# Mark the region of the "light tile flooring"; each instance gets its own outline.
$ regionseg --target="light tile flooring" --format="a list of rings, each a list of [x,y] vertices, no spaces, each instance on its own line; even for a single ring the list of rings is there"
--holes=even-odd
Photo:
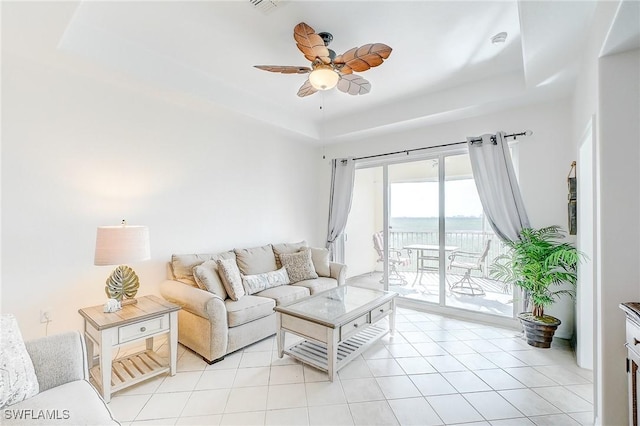
[[[573,351],[565,341],[555,339],[552,349],[538,349],[527,345],[515,331],[399,308],[395,335],[386,337],[339,371],[337,381],[329,382],[326,374],[287,357],[277,358],[275,338],[269,338],[228,356],[223,361],[209,366],[197,355],[181,346],[179,350],[178,373],[174,376],[161,376],[116,393],[109,405],[115,417],[125,425],[443,425],[592,425],[593,395],[592,372],[577,367]],[[166,345],[160,345],[159,352],[166,352]]]

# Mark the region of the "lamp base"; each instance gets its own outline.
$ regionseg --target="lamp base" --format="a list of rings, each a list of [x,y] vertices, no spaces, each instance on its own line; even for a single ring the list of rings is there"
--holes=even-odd
[[[133,269],[125,265],[119,265],[112,273],[106,281],[105,291],[108,297],[111,298],[120,300],[122,305],[126,304],[137,303],[134,298],[139,287],[139,279],[133,270]],[[133,302],[127,302],[127,300],[133,300]]]

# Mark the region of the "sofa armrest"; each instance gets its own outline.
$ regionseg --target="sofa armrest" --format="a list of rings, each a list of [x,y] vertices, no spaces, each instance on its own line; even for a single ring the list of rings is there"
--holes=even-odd
[[[73,331],[45,337],[24,342],[33,364],[39,385],[40,392],[53,388],[72,381],[88,379],[88,371],[86,347],[82,334],[77,331]]]
[[[166,280],[160,284],[160,294],[167,300],[180,306],[186,311],[204,318],[210,321],[214,327],[228,328],[226,306],[223,300],[219,296],[204,290],[190,286],[175,280]]]
[[[338,281],[338,285],[340,286],[345,284],[346,279],[347,265],[333,262],[330,262],[330,277],[334,278]]]

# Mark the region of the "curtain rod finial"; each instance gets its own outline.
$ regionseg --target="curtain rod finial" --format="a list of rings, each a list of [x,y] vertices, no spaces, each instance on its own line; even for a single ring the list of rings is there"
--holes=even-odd
[[[531,130],[527,130],[524,132],[525,136],[530,136],[534,133]]]

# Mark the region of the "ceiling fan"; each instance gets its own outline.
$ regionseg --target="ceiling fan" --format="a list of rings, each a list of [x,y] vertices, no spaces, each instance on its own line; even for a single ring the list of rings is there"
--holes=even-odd
[[[361,47],[352,48],[340,56],[327,47],[333,39],[332,34],[325,32],[316,34],[314,29],[302,21],[294,27],[294,37],[298,48],[311,63],[311,67],[295,66],[255,65],[256,68],[267,71],[288,74],[309,74],[308,78],[298,91],[297,96],[302,97],[309,96],[320,90],[328,90],[337,86],[338,90],[353,95],[360,95],[369,93],[371,85],[367,80],[353,73],[354,71],[361,72],[380,65],[388,58],[392,50],[389,46],[381,43],[366,44]]]

